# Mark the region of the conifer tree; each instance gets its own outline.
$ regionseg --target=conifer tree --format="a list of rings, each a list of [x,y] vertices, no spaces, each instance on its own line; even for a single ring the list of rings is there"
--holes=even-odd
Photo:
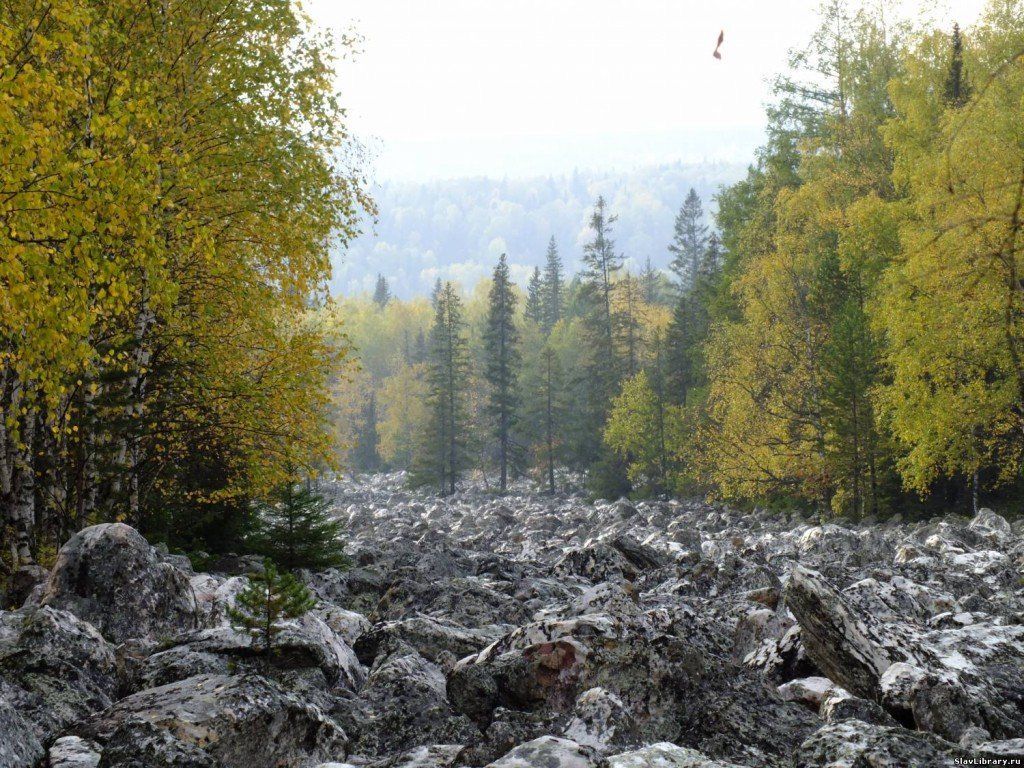
[[[544,306],[545,312],[542,326],[546,333],[561,319],[564,300],[563,293],[563,269],[561,259],[558,253],[556,242],[553,235],[549,242],[543,276],[544,298]]]
[[[650,257],[648,256],[645,260],[644,266],[639,277],[643,301],[650,304],[657,303],[659,290],[659,271],[653,267]]]
[[[558,440],[557,435],[561,420],[561,406],[562,372],[557,356],[551,346],[546,346],[543,353],[543,373],[541,395],[542,418],[544,431],[543,454],[546,469],[549,491],[553,496],[556,492],[555,479],[555,463]]]
[[[489,304],[483,337],[485,356],[484,378],[489,387],[486,411],[492,420],[493,436],[497,442],[501,492],[507,491],[509,465],[513,460],[514,449],[511,436],[520,402],[518,388],[518,376],[521,360],[518,331],[514,322],[516,298],[510,278],[506,257],[503,253],[495,269],[489,296]]]
[[[963,40],[961,31],[958,24],[954,24],[951,40],[951,55],[950,64],[946,80],[944,84],[943,94],[945,102],[952,107],[957,108],[963,107],[970,98],[971,92],[963,59]]]
[[[233,606],[227,610],[232,626],[250,634],[254,645],[267,658],[273,653],[276,636],[281,632],[283,622],[301,617],[316,605],[316,601],[308,589],[292,575],[286,572],[280,572],[270,558],[264,560],[263,571],[249,574],[249,586],[239,593]]]
[[[585,365],[577,374],[583,377],[581,388],[587,393],[584,408],[587,427],[584,431],[589,444],[584,450],[593,460],[600,452],[600,432],[612,398],[617,390],[623,367],[617,344],[622,326],[622,317],[616,305],[617,277],[623,263],[622,256],[616,252],[611,228],[617,217],[608,214],[604,198],[599,196],[589,221],[592,238],[584,247],[581,283],[584,335],[588,353]]]
[[[701,200],[695,189],[691,188],[677,215],[674,226],[673,239],[668,248],[673,257],[669,267],[676,274],[679,288],[685,289],[693,284],[707,240],[707,227],[703,222],[703,210]]]
[[[249,540],[252,550],[269,558],[286,569],[339,567],[348,564],[342,539],[343,523],[331,516],[329,502],[304,485],[288,483],[278,490],[267,503],[258,504],[256,527]]]
[[[454,493],[459,476],[465,467],[466,417],[466,389],[469,370],[468,351],[461,299],[453,284],[447,281],[436,293],[434,322],[431,329],[427,365],[428,405],[429,417],[417,447],[413,476],[414,482],[425,484],[435,483],[442,494]]]
[[[546,313],[545,308],[544,287],[544,283],[539,266],[535,267],[527,287],[527,299],[525,307],[525,318],[544,326]]]
[[[385,308],[391,299],[390,291],[387,279],[382,274],[378,273],[374,292],[373,296],[373,300],[376,305],[382,309]]]

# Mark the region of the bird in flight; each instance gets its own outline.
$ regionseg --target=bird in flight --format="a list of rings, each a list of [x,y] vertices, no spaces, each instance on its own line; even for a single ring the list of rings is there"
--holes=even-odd
[[[716,47],[713,53],[713,57],[720,60],[722,57],[720,52],[720,48],[724,40],[724,29],[719,34]]]

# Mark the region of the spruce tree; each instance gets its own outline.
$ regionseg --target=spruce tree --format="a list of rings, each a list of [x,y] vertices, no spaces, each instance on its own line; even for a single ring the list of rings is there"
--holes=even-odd
[[[701,200],[695,190],[691,188],[675,220],[673,239],[668,249],[673,255],[670,267],[677,277],[679,287],[684,290],[693,284],[707,241],[707,227],[703,222],[703,212]]]
[[[249,574],[250,585],[237,595],[234,605],[227,610],[232,626],[251,635],[254,646],[266,657],[273,652],[275,640],[281,629],[282,623],[290,619],[299,618],[315,606],[316,601],[307,588],[288,572],[280,572],[270,558],[264,560],[263,571]]]
[[[585,393],[582,437],[585,443],[579,447],[590,462],[599,455],[601,448],[601,430],[612,399],[617,391],[623,368],[617,344],[622,326],[622,317],[616,306],[617,275],[623,264],[622,256],[615,251],[612,229],[616,216],[607,214],[604,198],[599,196],[589,222],[593,238],[583,248],[583,271],[581,277],[581,297],[584,315],[583,332],[587,350],[586,363],[578,372],[580,389]]]
[[[615,372],[617,368],[615,348],[617,317],[614,305],[615,278],[623,263],[622,256],[616,253],[611,229],[617,217],[607,214],[604,198],[599,196],[589,222],[594,238],[584,246],[583,255],[584,270],[582,274],[583,288],[588,309],[590,331],[595,345],[594,352],[604,370]]]
[[[349,562],[343,551],[344,545],[342,540],[343,524],[330,516],[330,503],[307,487],[290,483],[281,487],[268,502],[257,504],[255,528],[249,539],[250,549],[271,559],[286,569],[307,568],[315,569],[344,566]]]
[[[525,317],[543,326],[545,319],[544,287],[542,275],[539,267],[535,267],[527,287],[527,299],[525,307]]]
[[[946,103],[955,108],[963,107],[970,98],[970,89],[963,60],[963,41],[961,32],[958,24],[954,24],[951,40],[951,57],[949,69],[944,86],[943,96]]]
[[[465,452],[466,420],[465,413],[466,385],[469,372],[468,349],[461,300],[453,284],[448,282],[438,289],[434,303],[435,317],[430,333],[427,380],[429,417],[416,449],[413,470],[413,482],[423,484],[436,484],[441,494],[454,493],[458,478],[465,465]]]
[[[492,422],[493,436],[497,442],[500,476],[500,488],[501,492],[507,491],[508,470],[513,450],[511,435],[519,405],[518,374],[521,360],[518,331],[514,323],[516,299],[504,253],[494,270],[493,280],[489,295],[489,305],[483,337],[485,357],[484,377],[489,387],[486,411]]]
[[[387,280],[382,274],[378,273],[375,289],[373,296],[373,300],[376,305],[382,309],[385,308],[391,299],[390,289]]]
[[[377,412],[377,387],[375,383],[361,410],[359,427],[356,437],[352,460],[355,469],[364,472],[374,472],[380,469],[381,462],[378,451]]]
[[[562,264],[553,235],[548,246],[543,277],[544,299],[544,317],[542,326],[546,333],[561,319],[563,303],[563,284],[564,280]]]

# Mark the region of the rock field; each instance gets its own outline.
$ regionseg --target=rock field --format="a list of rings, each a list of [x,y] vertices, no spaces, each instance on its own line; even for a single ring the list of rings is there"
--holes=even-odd
[[[309,614],[287,626],[269,667],[253,653],[248,637],[232,629],[225,614],[255,563],[248,557],[222,557],[208,573],[195,573],[186,557],[164,554],[127,525],[107,524],[85,529],[63,547],[52,571],[26,568],[13,579],[7,602],[22,607],[0,613],[0,767],[415,768],[490,766],[497,768],[777,768],[897,768],[983,764],[1024,765],[1024,519],[1012,523],[990,511],[907,524],[893,520],[821,525],[803,516],[764,511],[748,514],[700,501],[589,502],[580,494],[551,497],[519,488],[505,497],[477,488],[443,499],[405,489],[398,475],[335,481],[325,488],[348,527],[352,569],[302,574],[320,602]]]

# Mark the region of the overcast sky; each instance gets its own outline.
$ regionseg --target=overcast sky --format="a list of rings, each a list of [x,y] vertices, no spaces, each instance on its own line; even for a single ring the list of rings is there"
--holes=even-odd
[[[471,174],[518,175],[666,161],[745,156],[757,142],[770,77],[784,68],[788,49],[806,42],[816,23],[815,0],[308,0],[303,5],[317,23],[336,32],[353,28],[364,37],[361,56],[342,65],[339,83],[354,131],[373,145],[377,179],[420,179]],[[976,18],[984,0],[949,0],[938,18],[967,26]],[[726,33],[720,62],[710,56],[720,29]]]

